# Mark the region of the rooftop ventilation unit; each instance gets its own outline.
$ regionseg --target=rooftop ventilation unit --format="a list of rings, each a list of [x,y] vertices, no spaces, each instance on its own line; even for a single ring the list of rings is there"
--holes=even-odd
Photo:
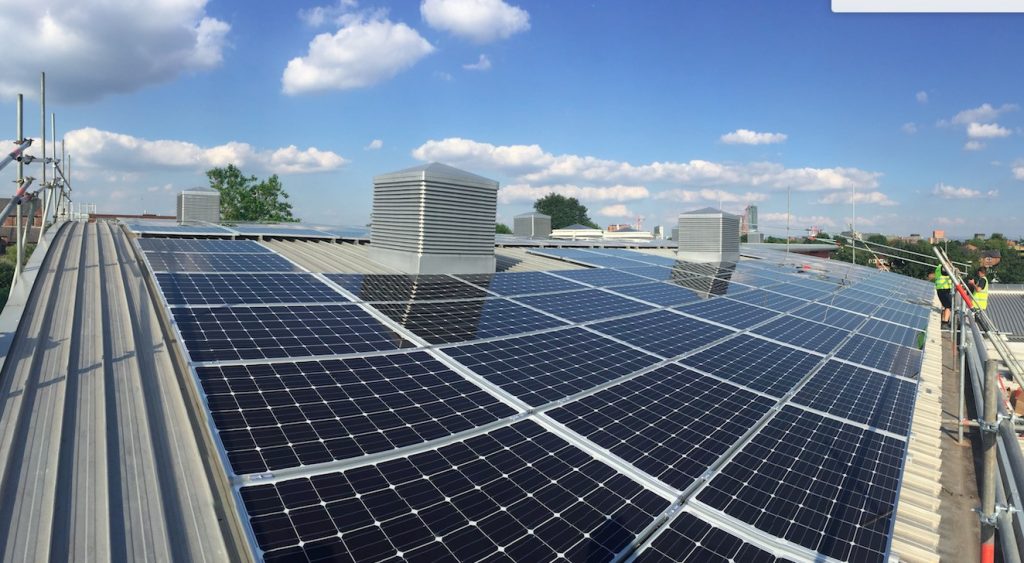
[[[514,234],[516,237],[539,238],[546,238],[550,236],[552,230],[551,225],[551,217],[547,215],[537,212],[530,212],[514,216]]]
[[[679,216],[678,255],[678,259],[694,262],[737,262],[739,258],[739,217],[713,208],[706,208],[684,213]]]
[[[375,177],[371,234],[370,259],[409,274],[460,273],[493,273],[495,269],[494,240],[498,182],[438,163],[431,163]]]
[[[216,190],[209,188],[197,187],[181,191],[177,197],[176,219],[184,223],[197,222],[220,223],[220,193]]]

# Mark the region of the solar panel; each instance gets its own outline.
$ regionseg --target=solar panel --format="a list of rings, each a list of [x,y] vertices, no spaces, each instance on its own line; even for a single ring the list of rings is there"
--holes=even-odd
[[[659,281],[667,281],[673,279],[674,272],[671,268],[662,266],[650,265],[648,266],[626,267],[618,269],[624,272],[645,277]]]
[[[312,238],[336,238],[335,234],[315,229],[305,228],[294,228],[282,226],[256,225],[250,225],[240,224],[230,227],[234,230],[241,234],[254,235]]]
[[[326,277],[352,293],[362,300],[372,302],[393,302],[482,298],[489,295],[487,291],[471,285],[453,277],[445,275],[432,274],[413,276],[389,274],[370,275],[356,274],[326,274]]]
[[[917,385],[899,378],[883,375],[858,367],[830,360],[804,385],[794,398],[794,402],[856,422],[905,436],[909,433],[915,400]]]
[[[876,319],[870,319],[857,331],[861,334],[863,334],[905,346],[920,349],[924,347],[924,332],[913,328]]]
[[[515,411],[423,351],[356,358],[295,363],[201,367],[196,370],[204,390],[207,404],[234,472],[241,475],[359,457],[444,437],[515,415]]]
[[[205,239],[157,238],[147,238],[137,238],[140,247],[145,251],[162,252],[216,253],[272,253],[273,251],[253,241],[243,240]]]
[[[615,293],[642,300],[660,306],[675,306],[700,300],[699,296],[694,291],[673,283],[656,282],[643,284],[613,287],[609,289]]]
[[[850,333],[841,329],[788,315],[776,319],[754,329],[753,332],[769,338],[825,354],[832,352]]]
[[[818,322],[846,330],[854,330],[863,323],[867,317],[841,309],[833,307],[820,303],[810,303],[789,313],[794,316]]]
[[[752,389],[781,398],[815,368],[822,358],[816,355],[744,334],[743,334],[680,360],[682,364]]]
[[[744,302],[780,312],[787,312],[804,306],[808,301],[791,296],[760,289],[755,289],[750,291],[729,296],[734,300]]]
[[[578,291],[555,294],[538,295],[515,298],[522,303],[573,322],[582,322],[619,316],[651,309],[649,305],[597,289],[589,289]]]
[[[297,266],[280,255],[274,254],[250,253],[245,254],[227,253],[188,253],[166,252],[145,252],[146,257],[151,267],[154,272],[285,272],[301,271]]]
[[[900,324],[920,330],[927,329],[929,314],[929,309],[924,307],[894,300],[883,301],[880,306],[873,314],[874,317]]]
[[[400,558],[412,561],[473,561],[492,560],[547,561],[562,557],[569,560],[610,560],[629,545],[670,503],[531,421],[526,421],[438,449],[336,473],[242,488],[240,493],[249,515],[249,524],[266,562],[346,557],[359,561],[380,561]]]
[[[627,258],[600,254],[579,249],[557,248],[545,248],[543,249],[534,249],[528,250],[528,253],[551,257],[597,268],[615,268],[635,266],[639,266],[643,263]]]
[[[567,397],[658,363],[658,358],[578,327],[574,327],[540,334],[521,336],[500,340],[466,344],[442,349],[445,353],[480,375],[531,406],[537,406]]]
[[[492,274],[462,274],[455,276],[472,284],[485,288],[492,293],[502,296],[510,296],[564,291],[582,289],[583,285],[543,272],[503,272]]]
[[[680,490],[685,489],[697,479],[774,405],[775,401],[703,375],[676,364],[670,364],[547,412],[551,417],[643,471]]]
[[[666,358],[671,358],[721,339],[735,333],[731,330],[704,322],[666,310],[661,310],[595,324],[589,328]]]
[[[819,302],[827,305],[846,310],[865,315],[871,315],[878,307],[877,302],[867,302],[851,297],[846,296],[845,291],[820,299]]]
[[[920,374],[923,353],[919,350],[857,334],[850,338],[836,353],[836,357],[842,358],[863,365],[910,378],[917,378]]]
[[[815,414],[787,406],[759,432],[697,495],[697,500],[761,530],[842,561],[885,561],[891,523],[894,516],[905,446],[902,441]]]
[[[531,332],[565,325],[565,322],[505,299],[489,299],[452,302],[430,302],[380,303],[373,306],[396,322],[432,344],[442,344]]]
[[[702,520],[690,512],[682,511],[673,520],[666,529],[659,534],[649,547],[640,553],[634,563],[726,563],[730,562],[745,563],[773,563],[785,561],[729,533]]]
[[[728,299],[712,299],[673,308],[702,319],[713,321],[740,329],[746,329],[780,315],[775,311]]]
[[[342,302],[348,299],[310,274],[299,273],[208,274],[204,273],[156,273],[155,276],[168,305],[220,305],[235,304],[308,303]]]
[[[357,305],[351,304],[329,305],[195,308],[172,308],[174,319],[190,357],[195,362],[253,359],[264,359],[346,354],[390,350],[411,346],[402,337],[390,330]]]
[[[190,225],[180,225],[176,223],[170,223],[162,224],[156,223],[128,222],[127,224],[132,232],[139,234],[158,234],[181,235],[229,235],[234,234],[229,230],[218,226]]]
[[[799,282],[795,283],[785,282],[772,287],[771,291],[783,294],[788,296],[805,300],[816,300],[831,294],[831,291],[826,291],[808,286]]]
[[[605,268],[596,268],[592,269],[586,269],[558,271],[556,275],[579,282],[599,287],[644,283],[648,281],[648,278],[643,277],[618,270]]]

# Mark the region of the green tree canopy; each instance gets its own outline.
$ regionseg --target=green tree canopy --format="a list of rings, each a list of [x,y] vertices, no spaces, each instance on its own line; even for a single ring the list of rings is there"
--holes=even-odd
[[[535,211],[551,216],[551,229],[564,228],[574,224],[580,224],[595,228],[601,228],[589,218],[587,208],[574,198],[552,193],[535,201],[534,206]]]
[[[505,224],[501,223],[496,223],[495,228],[495,232],[498,234],[513,234],[513,230]]]
[[[300,220],[292,216],[292,207],[288,200],[288,195],[276,174],[262,181],[255,176],[246,176],[232,163],[225,168],[217,167],[206,172],[211,187],[220,193],[220,201],[221,217],[223,221],[293,222]]]

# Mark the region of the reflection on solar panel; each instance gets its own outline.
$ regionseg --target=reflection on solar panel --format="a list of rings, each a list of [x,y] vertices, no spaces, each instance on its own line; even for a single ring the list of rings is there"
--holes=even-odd
[[[519,302],[555,315],[573,322],[583,322],[634,313],[650,309],[649,305],[596,289],[589,289],[575,292],[529,296],[517,298]]]
[[[530,249],[528,253],[552,257],[569,261],[584,265],[600,268],[618,268],[643,265],[643,263],[632,259],[617,257],[594,252],[590,252],[586,250],[572,249],[545,248],[543,249]]]
[[[878,310],[873,313],[874,317],[900,324],[920,330],[924,330],[927,326],[928,322],[929,310],[925,307],[920,306],[894,300],[890,300],[882,303]]]
[[[515,411],[422,351],[340,360],[243,366],[198,367],[197,371],[214,421],[235,474],[246,474],[352,458],[444,437],[514,415]]]
[[[645,277],[659,281],[663,281],[672,280],[674,273],[672,269],[662,266],[652,266],[644,266],[620,268],[620,270],[628,273]]]
[[[530,332],[565,325],[562,321],[505,299],[487,299],[449,302],[378,303],[374,307],[396,322],[432,344],[450,343]]]
[[[916,329],[876,319],[871,319],[857,332],[883,340],[919,349],[924,347],[924,332]]]
[[[493,293],[503,296],[509,296],[563,291],[581,289],[585,286],[542,272],[503,272],[494,274],[478,274],[474,275],[462,274],[455,276],[465,281],[484,288]]]
[[[247,225],[241,224],[230,227],[234,230],[242,234],[255,235],[296,237],[313,238],[336,238],[334,234],[314,229],[304,228],[294,228],[278,226],[252,225]]]
[[[808,301],[770,291],[757,289],[729,296],[732,299],[770,309],[780,312],[787,312],[801,307],[805,305]]]
[[[348,299],[310,274],[298,273],[207,274],[203,273],[156,273],[156,277],[168,305],[207,305],[288,303],[311,302],[319,303],[348,301]]]
[[[769,338],[825,354],[832,352],[850,333],[834,327],[790,316],[785,316],[769,322],[762,326],[755,328],[753,332]]]
[[[575,281],[588,284],[599,287],[645,283],[649,279],[618,270],[603,268],[596,268],[594,269],[566,270],[557,272],[557,276],[568,278]]]
[[[553,418],[647,473],[680,490],[684,489],[692,483],[774,405],[774,401],[705,376],[675,364],[670,364],[549,412]]]
[[[728,299],[713,299],[674,308],[677,310],[702,319],[713,321],[740,329],[745,329],[780,315],[777,312]]]
[[[174,223],[169,223],[163,224],[155,223],[129,222],[128,225],[131,231],[140,234],[158,234],[181,235],[230,235],[233,231],[217,226],[181,225]]]
[[[780,397],[788,392],[820,362],[821,358],[812,354],[744,334],[743,334],[680,360],[683,364],[752,389]]]
[[[537,406],[572,395],[655,364],[658,358],[580,328],[569,328],[541,334],[522,336],[501,340],[466,344],[442,350],[447,354],[475,372],[531,406]]]
[[[214,253],[272,253],[270,249],[253,241],[243,240],[199,239],[139,238],[138,242],[143,251],[168,252]]]
[[[815,300],[829,295],[831,291],[824,291],[816,288],[810,287],[802,283],[782,283],[771,287],[772,291],[805,300]]]
[[[620,294],[661,306],[674,306],[700,300],[699,296],[694,291],[673,283],[666,283],[659,282],[634,285],[620,286],[609,289],[615,293]]]
[[[826,297],[819,300],[820,303],[847,310],[865,315],[871,315],[878,307],[877,302],[867,302],[854,298],[845,296],[845,292],[841,292],[832,296]]]
[[[699,501],[766,532],[843,561],[884,561],[889,532],[894,513],[905,446],[903,442],[877,433],[787,406],[741,450],[697,496]]]
[[[192,361],[212,361],[301,357],[321,355],[334,355],[397,349],[411,345],[353,303],[332,305],[195,308],[173,308],[172,313]]]
[[[414,276],[383,274],[379,275],[346,274],[326,274],[327,278],[354,294],[361,300],[373,302],[466,299],[486,297],[488,293],[484,290],[447,275],[424,275]]]
[[[802,307],[791,312],[793,316],[815,321],[846,330],[854,330],[864,322],[867,317],[820,303],[810,303]]]
[[[917,385],[901,379],[876,373],[862,368],[830,360],[801,389],[794,398],[794,402],[856,422],[905,436],[909,433]]]
[[[526,421],[432,451],[354,469],[268,485],[243,488],[240,492],[250,517],[251,526],[266,561],[343,557],[361,561],[382,561],[393,557],[415,561],[475,561],[505,558],[520,561],[547,561],[562,557],[571,560],[609,560],[632,542],[670,503],[532,422]]]
[[[146,256],[154,272],[286,272],[299,271],[298,267],[286,259],[276,254],[251,253],[245,254],[223,253],[197,253],[145,252]]]
[[[846,359],[856,363],[906,377],[915,378],[919,376],[921,367],[922,357],[921,351],[858,334],[854,336],[836,352],[836,357]]]
[[[731,330],[707,323],[666,310],[662,310],[595,324],[591,328],[612,337],[666,358],[674,357],[733,334]]]
[[[676,562],[691,563],[729,562],[746,563],[774,563],[784,561],[704,521],[689,512],[681,512],[670,524],[635,561],[639,563],[672,563]]]

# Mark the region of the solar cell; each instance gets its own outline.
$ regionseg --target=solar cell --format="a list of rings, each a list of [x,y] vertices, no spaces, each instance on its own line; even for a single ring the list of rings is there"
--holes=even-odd
[[[203,239],[159,238],[139,238],[138,242],[143,251],[169,252],[216,253],[272,253],[273,251],[253,241],[243,240]]]
[[[856,422],[905,436],[909,433],[915,400],[916,384],[907,381],[836,361],[829,361],[804,385],[794,398],[794,402]]]
[[[515,411],[423,351],[338,360],[274,364],[201,367],[197,370],[212,417],[233,469],[239,475],[352,458],[436,439],[515,415]]]
[[[326,274],[327,278],[354,294],[363,301],[376,302],[394,302],[436,300],[467,299],[487,297],[488,293],[484,290],[447,275],[430,274],[414,276],[395,274],[366,275],[362,274]]]
[[[680,360],[682,364],[753,389],[778,397],[785,395],[820,362],[821,358],[813,354],[747,335],[743,334]]]
[[[921,306],[893,300],[882,302],[879,308],[873,314],[874,317],[900,324],[920,330],[926,330],[929,316],[929,309]]]
[[[858,334],[854,336],[837,351],[835,356],[859,364],[906,377],[915,378],[919,377],[922,361],[922,352],[917,349],[907,347]]]
[[[870,319],[857,332],[873,337],[905,346],[921,349],[924,347],[924,332],[913,328],[876,319]]]
[[[703,375],[676,364],[670,364],[547,412],[551,417],[645,472],[680,490],[689,486],[774,405],[775,401]]]
[[[820,298],[819,302],[827,305],[846,310],[865,315],[871,315],[878,307],[877,302],[868,302],[844,295],[848,292],[844,291],[821,299]]]
[[[557,559],[607,561],[627,547],[670,503],[532,422],[525,421],[434,450],[347,471],[244,488],[239,491],[249,515],[249,524],[266,562],[328,558],[373,561],[402,558],[412,561],[475,561],[490,560],[547,561]]]
[[[771,321],[752,330],[754,333],[783,342],[825,354],[832,352],[850,333],[844,330],[823,324],[787,315]]]
[[[658,362],[658,358],[578,327],[574,327],[546,333],[522,336],[501,340],[465,344],[443,349],[444,352],[475,372],[531,406],[539,406],[589,389],[606,382],[650,366]]]
[[[624,272],[645,277],[659,281],[667,281],[673,279],[673,269],[662,266],[651,265],[647,266],[629,267],[618,268]]]
[[[280,358],[343,354],[388,350],[412,345],[353,303],[330,305],[196,308],[173,308],[172,312],[186,349],[193,361],[213,361]]]
[[[671,282],[667,283],[656,282],[644,284],[613,287],[610,291],[661,306],[675,306],[700,300],[699,296],[694,291]]]
[[[687,563],[774,563],[785,561],[729,533],[702,520],[690,512],[682,511],[675,518],[637,558],[635,563],[670,563],[674,562]]]
[[[673,308],[699,318],[713,321],[740,329],[746,329],[779,315],[776,311],[771,310],[728,299],[712,299]]]
[[[651,309],[649,305],[597,289],[589,289],[578,291],[555,294],[536,295],[516,298],[519,302],[555,315],[573,322],[583,322],[629,314]]]
[[[818,299],[830,295],[831,291],[824,291],[816,288],[810,287],[798,282],[796,283],[785,282],[771,287],[771,291],[783,294],[788,296],[810,301]]]
[[[787,312],[804,306],[808,301],[784,294],[774,292],[774,287],[773,291],[769,291],[760,289],[756,289],[746,292],[730,295],[731,299],[774,310],[780,312]]]
[[[450,343],[530,332],[565,325],[565,322],[505,299],[490,299],[447,302],[377,303],[374,307],[396,322],[432,344]]]
[[[154,272],[286,272],[301,271],[298,267],[283,257],[276,254],[250,253],[206,253],[146,252],[146,257]]]
[[[551,257],[597,268],[614,268],[636,266],[644,264],[629,258],[606,255],[598,253],[590,252],[580,249],[558,248],[545,248],[543,249],[530,249],[528,253]]]
[[[208,274],[204,273],[155,273],[162,292],[169,305],[219,305],[234,304],[307,303],[344,302],[348,299],[310,274],[294,273]]]
[[[643,283],[647,282],[648,278],[643,277],[625,272],[620,270],[605,268],[586,269],[558,271],[556,275],[575,281],[592,285],[598,287],[602,287]]]
[[[580,289],[584,287],[578,283],[554,276],[544,272],[503,272],[492,274],[462,274],[455,276],[472,284],[485,288],[492,293],[502,296],[508,296],[555,292]]]
[[[841,309],[828,306],[822,303],[810,303],[789,313],[794,316],[822,323],[846,330],[854,330],[866,320],[864,316]]]
[[[732,330],[704,322],[666,310],[661,310],[595,324],[590,328],[666,358],[671,358],[713,342],[734,333]]]
[[[901,441],[793,407],[787,406],[741,450],[697,496],[698,500],[759,529],[842,561],[884,561],[897,498],[905,444]]]

